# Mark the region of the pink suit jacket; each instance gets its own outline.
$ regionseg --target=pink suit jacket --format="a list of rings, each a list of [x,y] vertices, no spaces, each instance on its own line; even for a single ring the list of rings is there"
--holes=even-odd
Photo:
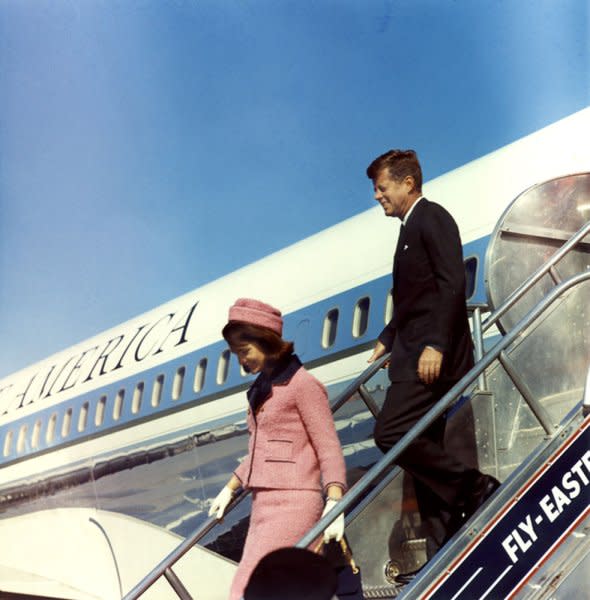
[[[247,423],[250,435],[248,455],[234,472],[244,486],[254,488],[321,490],[331,484],[337,484],[346,490],[346,473],[344,459],[324,386],[301,366],[288,381],[278,383],[273,382],[271,395],[258,410],[256,416],[248,409]]]

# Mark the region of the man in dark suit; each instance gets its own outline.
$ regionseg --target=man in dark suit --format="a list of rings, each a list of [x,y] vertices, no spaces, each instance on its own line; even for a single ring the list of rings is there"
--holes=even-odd
[[[367,169],[367,175],[373,182],[376,200],[380,203],[386,216],[399,218],[402,222],[393,265],[393,318],[381,333],[369,363],[390,351],[389,376],[391,383],[382,409],[377,419],[374,434],[376,444],[385,453],[473,366],[472,341],[466,312],[465,277],[460,236],[455,220],[443,207],[424,198],[421,193],[422,179],[421,167],[414,150],[392,150],[376,158]],[[412,443],[396,462],[414,477],[417,500],[427,541],[428,558],[484,503],[500,484],[495,478],[468,467],[444,450],[443,443],[445,422],[444,415]]]

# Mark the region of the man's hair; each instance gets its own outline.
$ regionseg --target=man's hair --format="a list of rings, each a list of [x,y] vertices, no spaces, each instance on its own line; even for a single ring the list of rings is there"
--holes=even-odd
[[[232,349],[244,343],[255,343],[265,355],[265,359],[267,364],[272,367],[282,362],[292,355],[294,350],[294,346],[292,342],[285,341],[274,331],[265,327],[237,321],[229,321],[222,330],[223,336]]]
[[[375,181],[382,170],[387,168],[390,178],[396,181],[401,181],[407,176],[413,177],[416,191],[421,194],[422,182],[422,171],[415,150],[408,150],[392,149],[376,158],[369,166],[366,172],[369,179]]]

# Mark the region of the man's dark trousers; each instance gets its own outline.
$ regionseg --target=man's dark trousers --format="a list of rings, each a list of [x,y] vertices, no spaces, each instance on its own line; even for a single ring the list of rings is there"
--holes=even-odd
[[[421,517],[423,534],[427,541],[427,554],[430,559],[443,544],[447,537],[447,526],[467,471],[472,470],[444,450],[443,444],[446,420],[443,414],[399,456],[395,462],[413,476],[417,502]],[[445,381],[427,385],[419,381],[400,381],[390,383],[383,407],[377,419],[374,433],[376,445],[385,453],[399,441],[430,409],[452,386],[456,382]]]

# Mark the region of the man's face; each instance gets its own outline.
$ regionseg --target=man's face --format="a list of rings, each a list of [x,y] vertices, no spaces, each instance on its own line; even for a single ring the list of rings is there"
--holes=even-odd
[[[411,205],[412,197],[411,199],[410,194],[413,189],[413,178],[407,177],[400,181],[396,181],[390,177],[388,169],[382,169],[377,176],[374,182],[374,198],[383,208],[386,216],[395,217],[402,219]]]

